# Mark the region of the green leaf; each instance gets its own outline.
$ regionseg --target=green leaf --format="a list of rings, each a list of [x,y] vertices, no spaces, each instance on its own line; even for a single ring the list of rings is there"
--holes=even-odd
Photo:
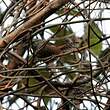
[[[65,7],[56,12],[56,14],[60,15],[66,13],[66,11],[68,15],[76,16],[80,16],[80,14],[77,8],[72,9],[68,7]]]
[[[5,14],[5,12],[1,12],[0,10],[0,25],[2,21]]]
[[[52,100],[50,98],[46,97],[44,98],[43,99],[45,106],[47,106],[49,101]]]
[[[74,54],[69,54],[62,57],[62,60],[65,64],[66,63],[70,65],[75,63],[79,61],[80,59],[78,57],[78,53],[72,53]]]
[[[69,15],[76,16],[80,16],[80,14],[78,10],[76,9],[72,9],[69,13]]]
[[[34,85],[38,83],[40,83],[34,78],[30,78],[28,82],[28,85],[30,85],[28,86],[32,88],[29,88],[29,89],[28,93],[29,91],[30,93],[40,95],[40,93],[41,87],[39,86],[31,87]]]
[[[46,78],[49,78],[50,76],[49,72],[47,71],[49,70],[42,70],[44,69],[36,71],[41,75]]]
[[[50,31],[53,32],[55,34],[55,38],[59,38],[59,40],[56,40],[55,44],[60,45],[65,43],[65,38],[63,40],[62,37],[64,37],[71,34],[75,33],[72,30],[69,26],[63,26],[62,28],[61,26],[55,26],[55,27],[50,28]],[[61,38],[61,39],[60,39]]]
[[[34,78],[30,78],[29,81],[29,86],[33,86],[33,85],[38,83],[38,81]]]
[[[101,38],[103,33],[102,32],[99,28],[97,24],[94,22],[92,22],[89,24],[90,28],[89,27],[90,31],[89,29],[90,34],[89,32],[90,41],[90,45],[93,45],[98,42]],[[97,55],[99,55],[102,49],[102,42],[95,45],[96,46],[91,47],[91,50]],[[86,25],[85,30],[85,34],[87,37],[88,33],[88,25]]]
[[[72,30],[70,27],[66,26],[60,27],[62,26],[56,25],[58,26],[51,27],[50,29],[54,34],[55,32],[55,36],[60,37],[65,36],[63,35],[68,35],[74,32]]]

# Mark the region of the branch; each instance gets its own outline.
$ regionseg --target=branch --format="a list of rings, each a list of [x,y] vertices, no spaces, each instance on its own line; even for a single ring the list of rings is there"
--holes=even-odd
[[[0,40],[0,46],[1,48],[5,47],[8,43],[14,39],[17,39],[19,36],[21,34],[27,30],[28,30],[34,26],[39,24],[44,20],[51,15],[61,7],[67,3],[68,3],[69,0],[52,0],[50,3],[39,12],[34,16],[32,17],[22,25],[17,28],[17,29],[6,36]]]

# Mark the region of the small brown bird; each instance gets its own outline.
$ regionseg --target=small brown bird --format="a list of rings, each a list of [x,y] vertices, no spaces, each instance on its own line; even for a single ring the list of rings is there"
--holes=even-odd
[[[38,58],[44,58],[49,57],[53,55],[57,55],[60,54],[65,47],[65,45],[57,46],[56,46],[52,44],[48,44],[38,52],[37,55]]]
[[[53,62],[55,61],[56,57],[51,57],[51,56],[60,54],[61,53],[62,53],[65,48],[65,45],[56,46],[52,44],[47,44],[47,46],[46,44],[44,48],[40,48],[42,49],[38,51],[37,54],[38,59],[46,63],[48,67],[54,67],[55,65]],[[54,71],[55,71],[55,70],[54,69]]]

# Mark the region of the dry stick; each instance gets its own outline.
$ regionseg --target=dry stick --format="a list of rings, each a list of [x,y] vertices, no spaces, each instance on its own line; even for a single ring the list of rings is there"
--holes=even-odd
[[[5,37],[5,38],[1,39],[1,47],[3,47],[6,46],[6,44],[8,44],[8,42],[12,41],[13,39],[16,39],[17,37],[19,37],[20,34],[22,34],[23,32],[22,30],[24,29],[25,32],[25,27],[27,27],[28,28],[30,26],[31,27],[32,24],[34,25],[35,20],[37,22],[35,19],[36,19],[36,17],[38,17],[38,20],[39,20],[38,23],[39,24],[39,21],[41,21],[39,20],[40,19],[42,20],[43,17],[42,18],[43,14],[45,14],[45,13],[42,14],[41,12],[38,13],[39,16],[37,16],[36,15],[34,17],[32,17],[32,19],[29,20],[28,22],[25,23],[24,24],[23,26],[18,27],[18,29],[17,29],[13,32]],[[49,15],[51,14],[51,10],[50,9],[52,8],[53,9],[52,14],[54,12],[54,10],[57,10],[58,7],[60,7],[59,3],[57,3],[58,1],[56,0],[57,2],[55,2],[56,4],[55,6],[53,6],[53,8],[51,7],[51,5],[49,5],[49,7],[47,7],[47,9],[43,10],[44,12],[48,12],[50,10],[50,12]],[[1,56],[7,51],[2,52]],[[61,6],[65,3],[61,2]],[[18,32],[22,32],[21,33],[17,35]],[[55,7],[55,6],[58,6],[58,7]],[[39,15],[39,14],[41,14]],[[63,4],[62,3],[63,3]],[[45,10],[46,10],[46,11]],[[48,15],[48,14],[47,14]],[[41,15],[41,16],[40,15]],[[40,17],[39,16],[40,16]],[[27,31],[27,30],[26,30]]]
[[[29,9],[26,13],[28,16],[29,14],[29,18],[30,17],[41,11],[44,7],[45,6],[41,3],[43,2],[38,3],[37,5],[35,5]]]
[[[7,11],[1,24],[2,24],[6,21],[7,17],[8,14],[13,11],[13,9],[22,1],[20,0],[17,2],[17,3],[12,6],[13,5],[10,5],[8,10]],[[12,2],[12,4],[13,4],[13,3]]]
[[[73,7],[72,6],[71,10],[67,11],[66,11],[62,14],[56,17],[52,18],[52,19],[45,22],[43,22],[32,27],[30,28],[36,28],[47,23],[49,23],[49,22],[61,17],[65,15],[72,10],[79,5],[85,2],[86,1],[83,1],[81,2]],[[30,16],[29,14],[29,16],[23,19],[19,21],[18,22],[18,23],[26,19],[28,19],[34,15],[32,15]],[[33,14],[37,14],[39,11],[38,9],[38,11]],[[15,23],[13,24],[10,26],[15,25]],[[74,17],[78,15],[77,14],[75,15],[74,16]],[[36,8],[37,8],[37,7],[36,6]],[[83,11],[83,10],[82,9],[82,11]],[[18,27],[19,27],[19,26],[18,25]]]
[[[50,2],[45,8],[30,19],[17,29],[11,33],[0,40],[0,46],[1,48],[6,46],[12,39],[14,39],[18,38],[19,34],[20,34],[25,30],[27,30],[33,26],[37,24],[41,23],[41,21],[42,21],[48,17],[52,14],[58,9],[67,3],[68,3],[68,0],[54,0]]]
[[[14,52],[10,51],[8,53],[19,60],[21,60],[19,61],[25,64],[27,63],[27,61],[21,57],[21,56]]]
[[[52,82],[48,82],[50,81],[48,80],[43,76],[41,76],[48,85],[54,90],[55,90],[56,93],[60,96],[65,99],[75,107],[76,107],[75,104],[74,104],[69,100],[68,99],[68,98],[60,93],[61,92],[57,90],[51,83]],[[39,75],[40,75],[40,74],[39,73]]]
[[[82,20],[74,21],[70,21],[59,23],[54,24],[50,25],[48,25],[37,30],[32,34],[33,36],[37,34],[35,33],[38,33],[42,31],[43,30],[48,29],[46,28],[50,28],[60,25],[65,25],[70,24],[83,23],[91,21],[89,20],[96,21],[101,21],[106,20],[110,20],[110,18],[97,18],[95,19],[90,19]],[[102,39],[108,39],[109,37],[105,38]],[[38,25],[36,26],[35,27],[39,26]],[[35,26],[32,27],[33,29],[34,27]]]
[[[18,72],[18,71],[31,71],[31,70],[42,70],[42,69],[46,69],[41,67],[41,68],[39,67],[37,68],[37,67],[36,68],[19,68],[20,69],[4,70],[4,71],[0,71],[0,77],[2,77],[2,78],[8,78],[8,79],[16,79],[16,78],[34,78],[34,77],[38,77],[38,75],[35,75],[35,76],[32,75],[32,76],[23,76],[23,75],[22,76],[19,75],[19,76],[5,76],[5,75],[2,75],[3,73],[8,73],[8,72]],[[65,74],[74,73],[74,72],[90,72],[90,69],[87,70],[72,70],[72,71],[64,72],[60,74],[51,78],[50,80],[55,79],[55,78],[59,77]],[[102,68],[99,67],[99,68],[96,69],[93,69],[94,72],[99,70],[104,70]],[[107,68],[109,65],[108,66],[106,65],[106,66],[104,66],[104,68]],[[56,69],[56,68],[50,68],[50,69]],[[89,76],[85,76],[89,78],[91,78]],[[1,74],[2,73],[2,74]],[[77,83],[77,82],[76,82]],[[66,84],[66,83],[65,83]]]
[[[55,95],[41,95],[43,96],[34,94],[22,93],[13,93],[13,95],[20,95],[25,96],[38,97],[47,98],[45,97],[49,98],[53,98],[51,97],[57,98],[61,98],[61,96]],[[95,103],[95,100],[91,98],[86,99],[88,98],[78,98],[80,97],[76,98],[76,99],[88,101],[93,101],[91,102]],[[99,94],[99,96],[110,98],[109,94],[108,97],[105,93],[105,95],[103,94]],[[69,99],[74,99],[74,97],[72,96],[65,96]],[[102,102],[100,102],[100,104],[105,105],[107,105]],[[97,94],[97,93],[96,92],[96,94]]]

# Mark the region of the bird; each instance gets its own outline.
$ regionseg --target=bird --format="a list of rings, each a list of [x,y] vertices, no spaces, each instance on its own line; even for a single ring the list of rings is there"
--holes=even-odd
[[[65,47],[65,45],[63,45],[57,46],[52,44],[48,44],[43,47],[45,48],[41,48],[37,53],[37,57],[40,58],[46,58],[54,55],[58,55],[58,54],[62,53],[62,52]]]

